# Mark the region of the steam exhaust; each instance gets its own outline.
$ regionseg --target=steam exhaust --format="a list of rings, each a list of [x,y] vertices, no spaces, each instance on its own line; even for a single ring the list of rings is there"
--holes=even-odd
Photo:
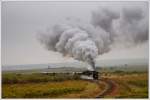
[[[91,65],[92,68],[93,78],[97,78],[96,70],[95,65],[95,61],[94,61],[97,57],[98,56],[108,52],[117,44],[121,45],[125,47],[136,46],[142,43],[147,42],[148,38],[148,30],[149,32],[148,23],[148,15],[146,11],[146,8],[139,6],[140,7],[136,6],[131,7],[123,6],[118,11],[114,11],[110,7],[110,10],[106,5],[106,8],[100,8],[92,12],[91,22],[89,23],[82,22],[82,20],[78,21],[78,20],[67,19],[65,24],[59,23],[52,28],[48,28],[45,32],[40,32],[38,35],[38,40],[44,45],[47,50],[50,50],[61,53],[63,56],[68,55],[73,58],[77,60],[85,62]]]

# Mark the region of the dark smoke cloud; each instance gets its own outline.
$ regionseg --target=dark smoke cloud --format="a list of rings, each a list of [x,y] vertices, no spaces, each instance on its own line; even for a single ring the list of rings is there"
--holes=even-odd
[[[144,9],[143,9],[139,7],[129,7],[127,8],[123,8],[119,19],[115,22],[119,24],[114,27],[117,27],[113,30],[117,30],[115,32],[118,36],[115,38],[120,38],[124,37],[125,38],[121,41],[127,42],[126,41],[130,44],[132,44],[136,45],[140,43],[142,43],[148,40],[148,30],[149,32],[148,25],[148,16],[147,12],[144,12]]]
[[[97,27],[98,26],[104,29],[105,31],[110,32],[111,32],[112,28],[112,26],[113,20],[118,19],[120,15],[118,15],[120,14],[116,12],[107,8],[100,8],[96,11],[92,12],[92,24]]]
[[[50,30],[41,33],[46,33],[44,34],[40,34],[38,39],[40,40],[42,44],[44,44],[47,49],[50,50],[62,53],[65,57],[65,55],[70,56],[78,60],[84,61],[90,64],[93,68],[93,70],[95,69],[93,65],[94,59],[99,55],[109,52],[112,48],[110,46],[116,43],[124,43],[120,41],[128,42],[130,44],[138,45],[136,44],[142,43],[148,40],[148,14],[146,14],[142,8],[138,7],[123,7],[121,10],[115,11],[111,9],[105,8],[100,8],[93,12],[92,13],[91,24],[87,23],[84,23],[80,20],[76,20],[72,21],[71,18],[70,18],[66,20],[70,20],[64,24],[59,23],[56,25]]]

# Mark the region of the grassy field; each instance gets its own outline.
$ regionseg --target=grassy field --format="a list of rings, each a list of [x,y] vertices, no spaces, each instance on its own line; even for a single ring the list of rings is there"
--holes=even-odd
[[[102,92],[106,85],[104,82],[100,82],[100,88],[97,84],[83,80],[81,80],[79,75],[77,75],[62,73],[51,73],[47,74],[37,73],[24,74],[18,73],[8,73],[4,72],[6,73],[2,73],[2,98],[94,98],[98,93]],[[111,69],[100,70],[100,75],[98,76],[112,80],[116,83],[116,92],[113,94],[108,94],[103,97],[106,98],[148,98],[148,72],[146,71],[134,71],[122,70],[113,68],[113,72]]]
[[[78,75],[62,74],[35,74],[37,73],[31,74],[25,74],[7,73],[3,73],[2,76],[2,97],[5,98],[68,98],[66,97],[73,98],[92,98],[92,97],[97,95],[97,93],[101,92],[103,89],[105,84],[101,83],[101,88],[100,88],[95,84],[87,81],[81,80],[80,80]]]
[[[23,83],[33,83],[42,82],[57,81],[55,82],[60,81],[71,80],[75,80],[79,79],[79,75],[73,75],[64,73],[64,74],[62,73],[58,74],[60,73],[55,74],[57,73],[47,73],[49,74],[35,73],[26,74],[16,73],[3,73],[2,76],[2,83],[4,84],[8,84]]]
[[[116,72],[104,74],[103,72],[102,77],[108,78],[112,80],[116,83],[117,83],[117,93],[114,94],[116,95],[108,95],[104,97],[107,98],[148,98],[148,73],[146,72],[130,72],[116,71]]]

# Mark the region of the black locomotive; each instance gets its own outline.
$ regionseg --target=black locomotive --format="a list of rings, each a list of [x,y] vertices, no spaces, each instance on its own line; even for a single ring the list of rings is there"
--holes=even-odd
[[[93,79],[98,80],[98,72],[96,71],[85,71],[83,72],[82,72],[81,76],[84,76],[81,78]]]

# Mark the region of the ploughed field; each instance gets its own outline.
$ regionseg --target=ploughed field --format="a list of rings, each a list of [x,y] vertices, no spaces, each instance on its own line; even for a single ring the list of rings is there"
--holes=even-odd
[[[51,73],[47,74],[43,73],[29,73],[25,74],[8,72],[2,73],[2,98],[94,98],[96,97],[106,89],[109,85],[110,84],[105,81],[101,81],[105,79],[110,80],[113,82],[113,86],[109,92],[110,93],[105,93],[102,98],[148,98],[148,72],[146,71],[126,71],[118,69],[116,70],[106,70],[100,69],[100,73],[99,75],[102,80],[99,80],[99,85],[94,82],[90,81],[82,80],[79,75],[75,75],[67,73]]]

